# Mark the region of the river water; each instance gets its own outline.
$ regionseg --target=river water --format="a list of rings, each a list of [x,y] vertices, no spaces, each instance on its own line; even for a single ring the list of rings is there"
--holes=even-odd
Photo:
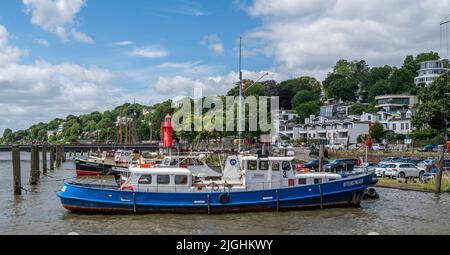
[[[22,178],[22,184],[29,192],[23,191],[22,196],[14,196],[12,189],[12,172],[11,153],[0,152],[0,234],[66,234],[73,232],[86,235],[91,234],[250,234],[358,234],[365,235],[371,232],[376,232],[380,234],[450,234],[450,194],[438,194],[377,188],[381,198],[377,200],[364,200],[360,208],[335,208],[320,210],[280,212],[230,214],[218,215],[173,214],[123,215],[95,215],[71,213],[62,207],[56,194],[62,187],[63,179],[75,177],[74,164],[70,159],[63,164],[61,168],[54,171],[49,171],[48,176],[42,176],[40,184],[35,187],[28,187],[30,155],[25,152],[21,152]]]

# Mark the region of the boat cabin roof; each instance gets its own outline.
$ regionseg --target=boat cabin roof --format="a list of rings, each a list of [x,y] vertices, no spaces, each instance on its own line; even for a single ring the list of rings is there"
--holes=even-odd
[[[191,175],[191,171],[185,168],[172,168],[166,167],[160,168],[158,167],[146,168],[130,167],[129,171],[134,174],[148,174],[146,175],[155,174],[175,175],[180,175],[182,174],[187,175]]]
[[[258,160],[275,161],[293,161],[294,159],[294,157],[265,157],[249,156],[245,156],[241,159],[246,160]]]

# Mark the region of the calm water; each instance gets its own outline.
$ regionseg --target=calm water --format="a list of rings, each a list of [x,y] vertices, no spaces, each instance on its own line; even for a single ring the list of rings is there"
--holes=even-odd
[[[42,177],[41,184],[35,188],[31,188],[27,185],[29,174],[29,153],[22,153],[22,181],[24,188],[29,189],[28,193],[24,191],[23,195],[15,197],[12,191],[12,174],[11,153],[0,152],[0,234],[66,234],[70,232],[77,232],[81,234],[361,234],[365,235],[371,232],[377,232],[381,234],[450,234],[450,194],[435,195],[431,193],[411,192],[377,188],[382,199],[363,202],[360,208],[343,208],[320,210],[283,212],[277,213],[252,213],[217,215],[189,215],[167,214],[132,215],[86,215],[70,213],[63,208],[55,194],[61,189],[64,178],[70,178],[75,176],[74,165],[69,159],[60,169],[49,172],[49,176]]]

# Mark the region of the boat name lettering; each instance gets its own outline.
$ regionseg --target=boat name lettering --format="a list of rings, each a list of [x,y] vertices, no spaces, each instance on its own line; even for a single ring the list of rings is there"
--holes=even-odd
[[[361,184],[363,183],[363,179],[360,179],[356,180],[345,182],[343,184],[344,187],[352,186],[356,185]]]
[[[194,204],[203,204],[206,202],[203,200],[198,200],[194,201]]]
[[[273,196],[268,196],[270,197],[263,197],[263,200],[272,200],[273,198]]]

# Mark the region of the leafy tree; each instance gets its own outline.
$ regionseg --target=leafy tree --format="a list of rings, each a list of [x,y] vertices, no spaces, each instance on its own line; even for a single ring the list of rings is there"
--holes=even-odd
[[[378,123],[371,124],[373,125],[370,127],[369,133],[373,140],[380,141],[384,136],[384,126],[380,123],[376,122]]]
[[[445,129],[445,124],[450,121],[449,115],[450,111],[450,96],[446,93],[449,93],[450,89],[450,82],[446,78],[446,74],[443,74],[437,78],[428,86],[421,88],[418,97],[422,104],[419,104],[417,113],[413,117],[413,125],[418,128],[422,128],[429,127],[439,132]]]
[[[298,122],[303,123],[304,119],[309,117],[311,115],[319,115],[320,111],[320,102],[318,101],[311,101],[304,103],[297,106],[295,109],[298,115]]]
[[[366,108],[362,103],[358,102],[354,104],[353,104],[350,109],[351,114],[356,115],[360,115],[364,112]]]

